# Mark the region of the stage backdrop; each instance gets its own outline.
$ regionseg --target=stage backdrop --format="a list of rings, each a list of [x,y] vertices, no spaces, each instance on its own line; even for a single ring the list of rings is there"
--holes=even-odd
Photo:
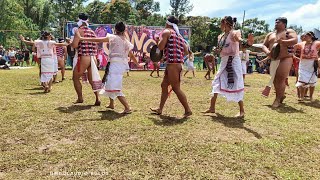
[[[149,26],[127,26],[126,35],[129,40],[134,46],[133,53],[140,59],[144,51],[150,58],[150,51],[152,47],[156,44],[154,38],[160,35],[164,28],[163,27]],[[94,30],[98,38],[99,37],[105,37],[108,33],[113,34],[114,29],[114,25],[112,24],[92,24],[88,26],[93,30]],[[190,43],[191,32],[191,28],[189,27],[180,27],[179,29],[182,36],[183,36],[186,41]],[[67,34],[69,38],[73,36],[74,36],[74,32],[76,31],[77,27],[76,23],[72,22],[68,22],[66,26]],[[108,55],[108,45],[105,43],[101,44],[99,44],[99,49],[104,51],[105,54]]]

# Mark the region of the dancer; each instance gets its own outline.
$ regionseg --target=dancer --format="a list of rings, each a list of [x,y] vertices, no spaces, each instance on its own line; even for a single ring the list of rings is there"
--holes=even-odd
[[[65,63],[67,52],[67,47],[57,47],[56,49],[58,62],[58,66],[61,70],[62,79],[61,79],[62,81],[65,80]],[[61,38],[59,38],[58,41],[59,43],[63,43],[65,41]]]
[[[193,75],[193,77],[195,77],[194,66],[194,62],[193,64],[194,60],[194,55],[192,51],[191,51],[189,47],[188,51],[189,55],[188,54],[187,64],[187,68],[188,68],[184,75],[184,78],[188,72],[191,71],[192,71]]]
[[[292,66],[293,52],[293,47],[297,42],[297,35],[295,31],[291,29],[287,29],[287,19],[284,17],[278,17],[275,22],[275,32],[272,32],[267,35],[264,41],[262,49],[267,55],[271,57],[271,50],[277,42],[280,46],[280,51],[278,57],[273,57],[276,59],[272,59],[270,66],[270,73],[271,77],[270,82],[274,84],[275,89],[276,93],[276,97],[272,106],[274,108],[278,108],[286,97],[285,94],[286,85],[286,81]],[[269,84],[262,93],[263,95],[268,96],[270,92],[271,87],[269,82]]]
[[[151,73],[150,74],[151,77],[153,77],[153,74],[156,70],[157,73],[157,77],[160,77],[159,73],[160,67],[160,63],[163,61],[156,62],[152,61],[153,65],[153,69]]]
[[[80,37],[80,40],[84,41],[93,42],[109,42],[109,62],[106,68],[106,73],[104,77],[105,81],[104,89],[100,92],[110,98],[110,103],[108,108],[114,109],[114,101],[117,97],[124,107],[125,108],[122,114],[130,114],[132,111],[122,91],[123,81],[123,74],[127,71],[129,67],[128,62],[128,55],[138,67],[143,67],[137,61],[132,51],[134,46],[126,39],[125,33],[126,27],[123,22],[118,22],[115,26],[115,35],[109,34],[103,38],[84,37]]]
[[[48,93],[52,90],[52,86],[53,76],[55,72],[55,71],[54,50],[55,46],[66,46],[69,44],[63,43],[55,43],[57,42],[51,40],[51,34],[48,32],[44,31],[41,36],[41,40],[37,40],[33,42],[29,41],[26,41],[24,37],[20,35],[21,42],[22,41],[28,44],[34,44],[34,45],[37,49],[38,53],[38,57],[41,58],[41,73],[40,79],[41,83],[44,87],[44,92]]]
[[[162,90],[160,104],[158,108],[151,108],[151,111],[155,112],[156,114],[161,115],[163,110],[164,106],[169,94],[168,87],[171,86],[173,91],[175,92],[180,102],[183,106],[185,110],[184,115],[185,118],[193,114],[192,113],[187,101],[187,99],[184,93],[180,87],[181,83],[180,79],[182,70],[182,66],[184,62],[184,55],[188,55],[188,48],[183,38],[179,32],[178,23],[178,19],[173,16],[169,16],[167,19],[165,29],[162,34],[161,40],[157,39],[158,47],[160,50],[164,50],[164,59],[167,63],[164,77],[161,86]]]
[[[313,101],[313,95],[318,77],[318,70],[320,66],[319,67],[320,64],[318,60],[318,53],[320,49],[320,41],[316,38],[314,33],[311,31],[307,33],[306,34],[304,38],[305,41],[299,43],[294,46],[295,51],[300,49],[301,53],[299,66],[298,75],[298,80],[296,84],[296,87],[298,87],[300,92],[299,101],[304,101],[307,88],[310,87],[310,100]]]
[[[101,90],[101,86],[102,84],[100,76],[97,67],[97,62],[96,58],[97,52],[97,43],[90,42],[86,41],[80,41],[80,35],[85,38],[91,38],[96,37],[94,31],[89,28],[88,19],[88,15],[83,13],[79,13],[79,19],[78,23],[77,23],[79,27],[75,34],[79,34],[72,40],[71,46],[77,50],[73,63],[74,63],[73,68],[73,79],[74,87],[76,91],[78,97],[75,103],[83,103],[82,85],[80,81],[80,77],[88,78],[94,92],[95,96],[95,101],[94,106],[100,106],[101,102],[100,103],[98,91]],[[82,76],[86,73],[88,75]]]
[[[212,83],[213,89],[211,95],[212,95],[210,107],[205,113],[216,113],[215,108],[217,98],[219,94],[226,97],[227,101],[231,101],[238,102],[240,108],[240,112],[235,116],[239,118],[243,118],[245,114],[243,101],[244,91],[243,73],[242,72],[241,60],[239,56],[239,46],[240,42],[243,42],[240,31],[234,30],[234,24],[236,23],[236,19],[230,16],[226,16],[222,19],[220,27],[223,32],[218,38],[218,43],[219,47],[217,48],[220,52],[221,62],[220,67]],[[254,40],[253,35],[249,33],[248,40],[245,46],[252,45]]]
[[[250,54],[251,51],[246,49],[246,47],[242,46],[241,47],[241,51],[239,52],[241,60],[242,69],[243,75],[243,79],[245,82],[245,77],[247,73],[247,63],[249,62],[249,58]]]
[[[207,72],[205,76],[204,77],[208,80],[212,79],[211,78],[210,73],[211,75],[211,70],[213,75],[214,75],[216,70],[215,69],[215,59],[216,59],[214,55],[210,54],[206,54],[203,59],[205,64],[207,68]]]

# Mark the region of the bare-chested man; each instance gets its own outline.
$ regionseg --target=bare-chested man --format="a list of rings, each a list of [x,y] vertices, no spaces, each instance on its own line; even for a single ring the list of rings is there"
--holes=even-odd
[[[293,58],[293,47],[298,41],[296,32],[291,29],[287,29],[287,19],[284,17],[280,17],[275,20],[275,31],[268,34],[265,39],[263,45],[264,43],[263,51],[269,55],[267,56],[271,56],[271,50],[274,44],[276,43],[280,44],[280,52],[278,58],[274,60],[280,60],[279,65],[276,71],[274,82],[274,85],[276,93],[276,98],[272,106],[274,108],[278,108],[285,98],[286,79],[292,66]]]

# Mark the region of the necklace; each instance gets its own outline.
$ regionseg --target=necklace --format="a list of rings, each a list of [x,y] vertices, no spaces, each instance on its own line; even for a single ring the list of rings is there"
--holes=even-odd
[[[225,45],[226,41],[226,40],[230,32],[226,33],[224,33],[220,39],[218,43],[218,50],[220,53]]]
[[[313,43],[308,43],[308,45],[306,41],[304,49],[304,53],[305,55],[309,55],[312,49],[313,48],[311,48]]]

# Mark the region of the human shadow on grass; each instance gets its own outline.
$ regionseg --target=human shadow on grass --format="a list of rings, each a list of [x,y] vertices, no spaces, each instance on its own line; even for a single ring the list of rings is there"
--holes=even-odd
[[[71,113],[69,114],[79,111],[88,110],[92,108],[93,107],[95,106],[93,105],[72,105],[68,107],[59,107],[54,110],[58,110],[63,113]]]
[[[268,107],[273,110],[277,111],[279,113],[305,113],[304,111],[300,109],[300,110],[288,105],[284,104],[281,105],[277,108],[273,108],[272,105],[264,105],[264,106]]]
[[[112,121],[119,119],[129,114],[124,114],[116,112],[112,110],[107,110],[105,111],[98,111],[98,113],[101,113],[101,120],[105,120]]]
[[[310,102],[303,102],[302,104],[306,105],[304,106],[312,107],[320,109],[320,101],[318,100],[316,100],[312,102],[308,101]]]
[[[41,87],[34,87],[36,88],[24,89],[25,90],[43,90],[45,88]]]
[[[169,126],[178,125],[183,123],[189,118],[185,117],[181,117],[181,118],[165,115],[158,115],[159,118],[151,117],[148,118],[151,119],[155,125],[164,126]],[[155,113],[151,113],[151,115],[156,115]]]
[[[244,126],[245,121],[244,118],[231,117],[227,117],[223,115],[216,113],[216,115],[212,115],[208,114],[204,116],[210,116],[214,122],[217,122],[222,124],[226,127],[231,128],[236,128],[245,130],[249,133],[253,134],[257,139],[261,139],[262,137],[259,133],[251,129]]]
[[[39,95],[48,94],[46,92],[42,91],[41,92],[37,92],[29,93],[31,95]]]

